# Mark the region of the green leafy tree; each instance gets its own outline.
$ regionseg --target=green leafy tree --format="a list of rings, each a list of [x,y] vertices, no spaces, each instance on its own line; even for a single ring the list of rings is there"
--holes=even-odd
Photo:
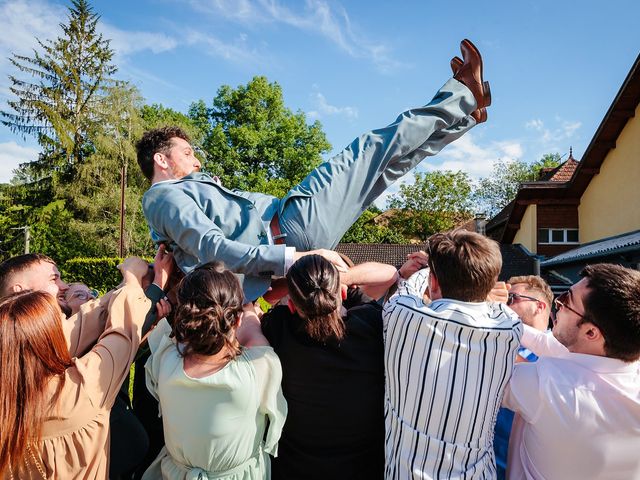
[[[521,183],[539,180],[540,173],[543,168],[550,168],[557,167],[561,163],[559,154],[546,154],[532,165],[520,160],[508,161],[501,160],[494,162],[492,172],[490,176],[480,179],[479,184],[473,195],[477,210],[485,213],[490,217],[495,215],[515,198]]]
[[[377,207],[373,206],[366,210],[345,234],[341,240],[344,243],[372,243],[395,244],[408,243],[408,239],[404,237],[401,233],[385,224],[378,224],[374,221],[382,212]]]
[[[405,237],[425,241],[431,234],[449,230],[471,217],[471,202],[472,184],[468,175],[461,171],[436,171],[415,174],[415,182],[410,185],[406,184],[400,185],[400,190],[388,200],[388,207],[397,210],[396,214],[390,217],[390,225],[400,231]]]
[[[208,127],[208,123],[204,120],[197,118],[193,118],[190,116],[159,104],[143,105],[140,112],[143,122],[145,131],[151,129],[167,126],[179,126],[189,135],[192,141],[197,146],[201,144]],[[201,104],[205,110],[204,103],[200,101],[195,104]],[[195,108],[192,104],[190,112]]]
[[[534,162],[531,166],[532,175],[534,180],[540,179],[541,170],[548,168],[553,168],[557,167],[562,163],[561,159],[561,155],[558,153],[549,153],[543,155],[538,161]]]
[[[65,186],[64,193],[68,207],[75,213],[71,228],[78,236],[95,239],[98,244],[96,249],[99,255],[119,255],[121,194],[124,187],[124,208],[123,255],[135,254],[142,255],[151,250],[151,244],[147,228],[141,209],[140,199],[147,185],[136,163],[135,143],[143,133],[144,123],[141,115],[142,99],[137,89],[128,83],[116,82],[106,90],[105,100],[98,116],[101,127],[91,138],[95,150],[78,169],[75,182]]]
[[[98,16],[86,0],[73,0],[66,23],[61,24],[62,35],[54,40],[37,41],[42,51],[34,51],[32,57],[14,54],[10,59],[11,63],[28,78],[20,78],[10,74],[11,92],[17,97],[8,101],[11,111],[0,111],[1,123],[23,136],[35,136],[44,150],[31,169],[56,177],[71,178],[75,172],[75,166],[83,163],[87,156],[92,153],[91,135],[96,127],[95,116],[102,100],[101,91],[117,68],[111,62],[113,54],[108,41],[103,39],[101,34],[97,33]]]
[[[265,192],[281,197],[292,187],[298,183],[314,168],[321,163],[321,154],[329,151],[331,147],[318,121],[308,126],[305,114],[300,111],[294,113],[285,107],[281,87],[276,83],[269,83],[265,77],[256,76],[248,84],[237,87],[221,86],[210,109],[202,101],[194,103],[190,109],[190,116],[196,125],[207,132],[202,145],[206,153],[204,167],[209,173],[219,176],[226,187]]]

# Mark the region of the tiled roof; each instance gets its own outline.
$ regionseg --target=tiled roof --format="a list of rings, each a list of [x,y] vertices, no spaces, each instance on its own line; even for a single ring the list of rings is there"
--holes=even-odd
[[[426,244],[371,244],[339,243],[335,250],[340,253],[350,258],[356,265],[366,262],[374,262],[383,263],[399,267],[405,262],[408,254],[421,250],[426,250]]]
[[[627,250],[636,250],[640,249],[640,230],[636,230],[625,234],[606,238],[601,240],[588,243],[576,248],[558,255],[541,263],[542,266],[545,267],[599,257],[607,256],[616,253],[620,253]]]
[[[570,181],[579,163],[578,161],[573,158],[572,154],[570,154],[569,158],[563,163],[557,167],[552,169],[544,169],[540,176],[539,181],[566,182]]]
[[[510,277],[524,275],[532,275],[535,271],[535,257],[519,244],[501,244],[500,249],[502,254],[503,264],[501,272],[499,276],[499,280],[504,281],[508,280]]]
[[[398,267],[404,263],[408,254],[419,250],[423,250],[427,248],[426,244],[357,244],[341,243],[335,248],[338,252],[349,257],[356,265],[366,262],[376,262],[388,264]],[[512,276],[534,274],[535,258],[520,245],[505,244],[500,246],[503,259],[503,267],[499,279],[506,280]]]

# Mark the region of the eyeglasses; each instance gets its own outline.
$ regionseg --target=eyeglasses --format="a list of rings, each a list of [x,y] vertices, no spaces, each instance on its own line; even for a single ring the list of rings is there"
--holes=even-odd
[[[79,291],[73,292],[69,300],[72,299],[78,299],[84,301],[97,298],[98,294],[97,290],[93,289],[86,291]]]
[[[506,304],[509,306],[513,304],[516,300],[541,302],[539,301],[542,301],[537,298],[516,293],[508,293],[508,298]]]
[[[577,315],[581,318],[584,318],[585,314],[579,312],[572,307],[568,306],[567,301],[569,297],[569,291],[565,291],[554,300],[554,304],[556,308],[556,311],[558,311],[562,308],[565,308],[570,311]]]

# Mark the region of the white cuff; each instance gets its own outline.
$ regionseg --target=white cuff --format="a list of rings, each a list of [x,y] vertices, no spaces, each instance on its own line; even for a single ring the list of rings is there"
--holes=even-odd
[[[295,247],[286,246],[285,249],[284,270],[285,275],[293,264],[294,262],[294,255],[296,251]]]

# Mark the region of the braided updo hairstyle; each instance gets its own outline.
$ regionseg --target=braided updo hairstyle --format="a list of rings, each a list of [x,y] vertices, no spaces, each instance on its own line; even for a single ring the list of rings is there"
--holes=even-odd
[[[340,313],[341,301],[340,279],[339,273],[335,266],[323,257],[318,255],[307,255],[296,261],[288,271],[286,275],[290,298],[296,308],[297,313],[305,322],[304,329],[311,338],[323,342],[331,338],[341,340],[345,333],[345,325]]]
[[[225,269],[222,263],[212,262],[197,268],[187,275],[181,282],[178,289],[178,306],[174,315],[173,333],[178,343],[178,352],[183,358],[193,354],[209,356],[216,354],[226,346],[230,352],[229,356],[233,358],[240,353],[240,346],[235,337],[235,332],[242,309],[244,295],[239,281],[231,271]]]

